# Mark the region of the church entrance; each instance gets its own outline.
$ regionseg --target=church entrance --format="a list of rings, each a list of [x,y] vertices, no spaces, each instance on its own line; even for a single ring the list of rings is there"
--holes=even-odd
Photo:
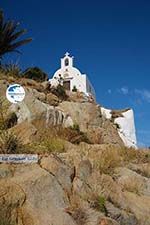
[[[65,89],[70,91],[70,80],[68,81],[63,81],[63,86]]]

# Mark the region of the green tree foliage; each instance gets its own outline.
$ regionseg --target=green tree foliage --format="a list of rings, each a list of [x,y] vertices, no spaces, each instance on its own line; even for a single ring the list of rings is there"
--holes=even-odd
[[[74,84],[72,91],[73,92],[77,92],[77,89],[75,85]]]
[[[48,80],[48,75],[43,71],[39,68],[37,67],[33,67],[26,69],[23,74],[23,77],[30,79],[31,79],[41,82],[41,81],[45,81]]]
[[[51,91],[54,95],[56,95],[59,99],[63,100],[67,100],[68,98],[68,97],[66,93],[65,88],[61,85],[59,84],[56,88],[52,88]]]
[[[20,24],[10,20],[6,21],[4,17],[3,11],[1,9],[0,12],[0,56],[1,60],[2,58],[6,53],[15,52],[20,52],[16,49],[19,47],[30,42],[33,39],[29,38],[22,40],[17,41],[17,39],[21,37],[22,35],[26,33],[26,30],[24,29],[18,29],[18,28]]]

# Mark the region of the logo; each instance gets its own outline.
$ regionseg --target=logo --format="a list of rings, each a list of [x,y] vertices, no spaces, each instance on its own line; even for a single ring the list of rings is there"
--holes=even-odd
[[[23,101],[25,97],[25,91],[24,89],[21,85],[17,84],[12,84],[14,85],[10,85],[7,89],[6,94],[6,96],[9,102],[10,101],[12,103],[18,103]]]

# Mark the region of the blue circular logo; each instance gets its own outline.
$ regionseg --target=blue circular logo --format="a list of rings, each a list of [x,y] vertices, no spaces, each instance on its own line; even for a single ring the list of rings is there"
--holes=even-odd
[[[23,87],[21,85],[17,84],[12,84],[14,85],[10,85],[7,89],[6,94],[7,99],[12,103],[18,103],[23,101],[25,97],[25,91]]]

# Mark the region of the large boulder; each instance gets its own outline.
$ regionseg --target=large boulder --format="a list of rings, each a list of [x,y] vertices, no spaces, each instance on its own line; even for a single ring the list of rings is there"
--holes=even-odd
[[[53,125],[53,126],[57,125],[61,125],[66,124],[67,119],[68,121],[68,116],[63,112],[61,110],[57,109],[53,106],[43,102],[41,101],[45,99],[45,97],[44,93],[39,93],[35,90],[30,88],[25,88],[26,94],[25,99],[23,102],[16,104],[12,104],[9,109],[10,112],[14,112],[16,115],[18,119],[18,123],[21,123],[27,121],[27,122],[31,122],[35,120],[38,121],[42,122],[43,121],[46,127]],[[69,124],[72,125],[72,124],[73,123]]]
[[[70,167],[61,160],[61,159],[54,155],[50,155],[52,156],[45,157],[41,159],[41,163],[40,164],[42,168],[46,170],[50,173],[54,175],[63,188],[67,193],[71,193],[72,187],[72,182],[73,178],[75,175],[75,171],[74,167]]]
[[[126,192],[124,193],[127,206],[128,210],[134,214],[138,220],[139,224],[142,225],[149,225],[150,223],[149,217],[150,213],[150,197],[146,196],[139,196],[136,194],[130,192]]]
[[[59,98],[55,95],[51,93],[48,93],[46,97],[46,102],[51,105],[56,106],[58,106],[59,102]]]
[[[88,130],[86,129],[95,128],[101,127],[102,123],[101,112],[99,106],[98,106],[95,104],[87,102],[83,103],[75,102],[69,102],[65,101],[61,103],[60,102],[58,109],[60,109],[64,111],[64,112],[69,114],[73,120],[76,125],[77,123],[80,127],[80,130],[84,132],[85,132]]]
[[[124,188],[126,190],[132,192],[136,194],[149,196],[150,198],[150,180],[148,178],[144,177],[141,175],[129,169],[122,167],[115,169],[115,175],[114,175],[117,180],[118,184]]]
[[[11,131],[18,137],[22,144],[28,144],[32,142],[32,140],[33,142],[37,133],[37,130],[33,124],[28,122],[23,122],[21,123],[16,125],[9,130]]]
[[[134,214],[130,212],[128,212],[125,210],[120,209],[115,206],[110,202],[106,202],[106,208],[108,215],[109,216],[115,220],[120,224],[125,225],[137,225],[138,223],[138,222]]]
[[[28,225],[38,225],[42,224],[47,225],[51,224],[56,225],[76,225],[80,224],[89,225],[149,225],[150,204],[149,187],[149,179],[134,171],[125,167],[117,167],[113,173],[107,174],[101,173],[95,166],[95,160],[101,160],[101,151],[107,150],[105,145],[90,145],[83,143],[77,146],[66,142],[66,153],[46,155],[40,155],[38,164],[21,165],[16,165],[0,164],[0,218],[3,224]],[[130,186],[132,182],[136,181],[136,186]]]
[[[30,225],[40,225],[42,224],[47,225],[51,224],[58,225],[67,225],[65,224],[75,225],[76,224],[70,215],[65,212],[65,208],[69,207],[69,200],[67,194],[63,188],[61,184],[54,175],[45,169],[39,167],[41,166],[34,164],[36,165],[30,165],[26,166],[22,165],[18,165],[15,169],[14,176],[9,180],[19,189],[11,193],[12,186],[8,194],[6,188],[3,188],[3,191],[1,195],[7,193],[8,198],[13,199],[14,205],[17,207],[21,206],[22,218],[22,223]],[[7,213],[8,204],[12,204],[10,205],[13,206],[12,201],[6,199],[6,201],[3,201],[3,208],[6,208],[5,212]],[[24,197],[20,197],[18,190],[22,191]],[[14,198],[12,193],[16,193]],[[23,201],[25,203],[22,205]],[[24,196],[25,192],[25,198]]]
[[[6,180],[2,180],[4,179],[0,180],[0,224],[7,225],[11,224],[18,225],[22,225],[17,222],[18,221],[20,220],[19,210],[20,211],[23,204],[26,198],[25,192],[22,189],[22,188],[13,182]]]
[[[14,167],[8,164],[0,164],[0,179],[4,178],[8,178],[13,176],[14,171]]]
[[[72,119],[74,123],[75,124],[79,125],[81,131],[86,132],[87,136],[91,143],[98,144],[117,144],[120,146],[124,146],[123,142],[119,136],[116,126],[109,120],[106,120],[108,119],[102,117],[101,109],[100,106],[93,103],[87,102],[71,102],[65,101],[61,103],[60,103],[58,107],[57,108],[62,110],[64,113],[68,113]]]

